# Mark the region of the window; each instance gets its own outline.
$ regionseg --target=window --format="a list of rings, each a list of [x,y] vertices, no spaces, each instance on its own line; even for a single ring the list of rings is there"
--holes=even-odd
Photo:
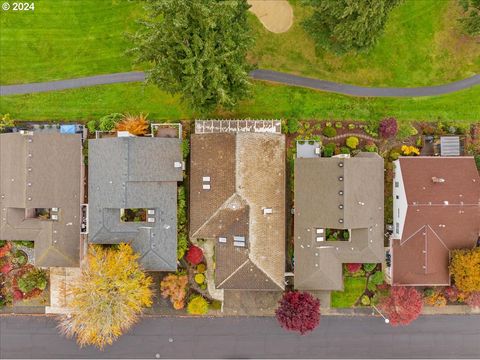
[[[401,209],[397,208],[397,216],[399,219],[400,215],[400,210]]]
[[[398,188],[399,186],[399,182],[397,181],[395,181],[395,188]]]
[[[399,196],[397,194],[396,197],[397,201],[399,198]]]
[[[397,221],[395,225],[395,230],[396,234],[399,234],[399,224]]]

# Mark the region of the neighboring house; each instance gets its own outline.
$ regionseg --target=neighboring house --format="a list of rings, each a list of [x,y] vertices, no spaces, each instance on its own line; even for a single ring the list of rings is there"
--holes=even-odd
[[[384,180],[383,160],[378,154],[362,152],[355,157],[299,158],[295,159],[295,206],[294,229],[295,264],[294,271],[295,288],[302,290],[343,290],[342,263],[382,263],[384,256]],[[334,233],[348,235],[337,240],[330,238]]]
[[[89,242],[97,244],[115,244],[123,242],[131,243],[135,251],[139,253],[141,266],[150,271],[175,271],[177,262],[177,182],[183,180],[181,139],[175,138],[139,137],[109,137],[89,140]]]
[[[450,285],[450,276],[448,268],[450,251],[454,249],[473,248],[476,244],[480,234],[480,178],[473,157],[402,157],[394,162],[395,169],[393,193],[394,227],[391,242],[391,250],[392,262],[390,272],[392,285],[425,285]]]
[[[285,260],[285,137],[281,134],[270,132],[227,132],[221,133],[198,133],[191,136],[190,214],[190,237],[196,239],[212,239],[215,243],[215,284],[218,289],[243,290],[284,290]],[[198,131],[202,123],[197,122]],[[272,126],[269,131],[276,131]],[[256,126],[261,127],[260,121]]]
[[[55,132],[24,132],[0,134],[0,240],[23,240],[34,241],[35,265],[41,267],[79,267],[80,245],[81,203],[83,199],[82,154],[82,145],[81,134],[62,134]]]

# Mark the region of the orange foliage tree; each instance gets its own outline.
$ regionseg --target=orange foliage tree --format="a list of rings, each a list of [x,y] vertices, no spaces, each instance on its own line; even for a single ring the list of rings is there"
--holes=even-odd
[[[453,250],[449,269],[457,288],[462,291],[467,292],[480,291],[480,247],[472,249]]]
[[[170,297],[170,301],[172,302],[174,308],[177,310],[184,308],[185,304],[185,300],[187,292],[188,276],[183,274],[169,274],[163,278],[160,284],[161,294],[164,298]]]
[[[147,119],[147,115],[139,114],[141,115],[134,115],[126,114],[123,120],[116,124],[116,131],[127,131],[134,135],[141,136],[147,134],[150,125]]]

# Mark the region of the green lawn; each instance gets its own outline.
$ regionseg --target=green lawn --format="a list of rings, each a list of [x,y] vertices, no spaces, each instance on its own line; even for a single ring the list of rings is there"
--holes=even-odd
[[[370,86],[417,86],[439,84],[467,77],[480,72],[480,47],[477,39],[461,36],[456,19],[460,16],[461,11],[457,0],[406,0],[393,10],[387,24],[385,32],[376,46],[367,53],[350,53],[340,56],[327,52],[316,55],[313,42],[301,25],[302,20],[309,15],[307,9],[300,4],[300,0],[290,0],[294,8],[295,23],[288,32],[281,34],[273,34],[264,29],[256,17],[251,14],[250,19],[257,36],[256,44],[250,55],[250,59],[259,67],[300,74],[323,79]]]
[[[344,277],[344,291],[331,291],[331,308],[348,308],[352,307],[365,290],[366,284],[366,277]]]
[[[142,14],[143,9],[139,2],[123,0],[41,0],[35,2],[35,12],[1,11],[0,16],[0,84],[24,83],[84,76],[88,75],[128,71],[132,70],[131,60],[124,52],[130,45],[125,36],[126,32],[133,31],[136,25],[135,20]]]
[[[251,100],[242,102],[234,111],[208,115],[217,117],[284,118],[294,116],[301,119],[354,119],[358,120],[377,119],[387,116],[395,116],[399,121],[422,120],[453,120],[465,122],[480,122],[480,86],[443,96],[414,98],[359,98],[321,92],[300,88],[272,85],[255,82]],[[146,112],[150,114],[150,119],[192,119],[198,116],[180,103],[177,97],[170,96],[152,86],[145,86],[140,83],[106,85],[80,89],[25,95],[0,97],[0,113],[10,113],[14,119],[31,120],[85,120],[101,116],[113,112]]]

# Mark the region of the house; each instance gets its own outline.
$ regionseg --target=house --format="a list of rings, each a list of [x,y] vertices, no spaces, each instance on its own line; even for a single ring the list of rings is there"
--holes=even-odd
[[[236,129],[230,122],[223,132],[198,133],[191,135],[190,217],[190,237],[194,239],[212,239],[215,243],[215,284],[218,289],[241,290],[284,290],[285,256],[285,139],[283,135],[275,132],[236,132],[227,128]]]
[[[41,267],[79,267],[80,247],[81,203],[83,199],[82,152],[82,142],[80,134],[62,134],[58,132],[23,132],[0,134],[0,240],[21,240],[34,241],[35,265]]]
[[[389,272],[392,285],[430,286],[450,284],[450,276],[448,268],[450,251],[454,249],[471,248],[475,246],[480,234],[480,178],[473,157],[401,157],[393,163],[395,167],[393,194],[394,227],[391,243],[392,264]]]
[[[140,254],[140,264],[148,271],[175,271],[177,260],[176,252],[177,246],[177,182],[183,179],[181,144],[181,139],[175,138],[141,137],[127,136],[100,138],[89,141],[89,242],[95,244],[115,244],[123,242],[131,243],[134,250]]]
[[[318,157],[296,158],[295,163],[295,205],[294,228],[294,245],[295,263],[294,272],[295,288],[301,290],[343,290],[342,263],[379,263],[383,261],[384,253],[384,180],[383,159],[376,153],[361,152],[355,157]]]

